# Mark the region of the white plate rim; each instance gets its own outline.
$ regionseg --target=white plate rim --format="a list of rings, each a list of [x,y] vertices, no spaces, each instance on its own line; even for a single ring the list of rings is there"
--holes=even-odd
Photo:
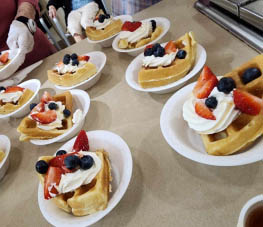
[[[5,136],[7,135],[0,134],[0,138],[1,136],[5,142],[5,152],[4,150],[5,155],[4,159],[0,162],[0,171],[1,169],[4,165],[9,156],[11,147],[11,143],[9,137]]]

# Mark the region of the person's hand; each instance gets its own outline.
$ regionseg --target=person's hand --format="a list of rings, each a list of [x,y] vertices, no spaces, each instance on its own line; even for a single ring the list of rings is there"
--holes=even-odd
[[[50,5],[49,8],[49,17],[54,18],[56,17],[56,8],[52,5]]]
[[[9,49],[13,49],[20,48],[24,53],[28,53],[32,51],[34,46],[34,40],[33,36],[30,32],[26,25],[19,21],[15,20],[14,20],[11,25],[9,31],[7,40],[7,44],[9,48]]]

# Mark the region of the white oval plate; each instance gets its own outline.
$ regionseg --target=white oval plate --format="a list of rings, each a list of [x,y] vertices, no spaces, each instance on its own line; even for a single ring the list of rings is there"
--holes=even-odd
[[[168,31],[170,27],[170,22],[167,18],[161,17],[156,17],[152,18],[149,18],[141,21],[146,21],[155,20],[157,24],[157,26],[161,26],[163,30],[162,32],[156,39],[149,43],[141,47],[132,49],[120,49],[118,46],[119,41],[120,39],[119,35],[115,37],[115,38],[113,41],[112,46],[115,51],[123,53],[126,53],[132,56],[136,56],[143,51],[146,46],[157,42],[163,38]]]
[[[215,156],[207,154],[206,152],[200,135],[193,130],[189,128],[187,122],[183,119],[182,112],[182,108],[184,103],[189,97],[191,93],[196,82],[190,84],[176,92],[173,96],[171,96],[164,106],[161,113],[160,120],[160,125],[162,133],[168,144],[177,152],[187,158],[200,163],[216,166],[234,166],[243,165],[251,163],[262,160],[263,154],[262,156],[263,138],[253,144],[253,146],[247,149],[243,152],[227,156]]]
[[[0,162],[0,181],[3,178],[9,166],[9,156],[11,145],[10,141],[8,137],[4,135],[0,135],[0,149],[2,149],[4,151],[5,155],[4,159]]]
[[[62,90],[66,90],[77,89],[86,90],[96,84],[96,82],[100,79],[102,70],[104,67],[106,63],[106,56],[103,52],[97,51],[93,51],[83,55],[87,55],[90,56],[89,62],[94,63],[97,69],[97,73],[93,75],[93,76],[82,82],[73,86],[67,87],[63,86],[55,85],[56,88]]]
[[[177,90],[182,87],[185,83],[193,77],[201,70],[204,65],[206,61],[206,57],[207,57],[205,49],[199,44],[197,44],[197,48],[196,59],[195,64],[191,71],[181,79],[172,83],[168,84],[164,86],[149,88],[143,88],[139,85],[138,80],[138,75],[140,70],[142,66],[142,61],[144,57],[144,53],[142,53],[135,58],[129,65],[126,71],[126,80],[129,86],[136,90],[146,92],[150,92],[159,94],[163,94],[171,92]],[[162,46],[165,46],[166,43],[163,43]]]
[[[28,100],[25,104],[15,111],[11,113],[7,114],[4,115],[0,114],[0,119],[3,118],[11,117],[15,118],[19,118],[24,116],[30,112],[30,107],[29,109],[30,103],[38,102],[37,101],[38,97],[37,95],[39,90],[41,86],[41,84],[39,80],[35,79],[31,79],[31,80],[26,81],[18,85],[19,86],[23,88],[27,88],[34,92],[33,96]]]
[[[101,219],[106,215],[116,206],[123,196],[129,184],[132,172],[132,157],[129,148],[124,140],[119,136],[111,132],[102,130],[92,131],[87,132],[88,137],[91,151],[95,151],[97,149],[105,149],[109,154],[109,158],[111,163],[112,171],[111,170],[113,181],[111,182],[112,188],[112,193],[111,191],[108,205],[106,209],[98,212],[91,215],[81,217],[77,217],[67,213],[60,209],[51,201],[45,200],[43,197],[43,186],[39,182],[38,193],[38,200],[40,209],[43,215],[47,221],[51,224],[55,226],[61,226],[65,227],[70,226],[78,227],[83,226],[88,226],[93,224]],[[76,138],[73,138],[65,144],[59,149],[70,151],[72,149],[74,142]]]
[[[82,117],[82,118],[78,123],[74,124],[73,123],[73,127],[63,134],[54,138],[46,140],[30,140],[31,143],[37,145],[44,145],[51,144],[57,142],[62,142],[66,141],[76,135],[81,129],[84,124],[86,115],[87,115],[90,105],[90,98],[87,92],[81,90],[75,89],[70,91],[73,97],[73,109],[72,114],[74,114],[75,110],[80,109],[81,109],[83,114]]]
[[[112,36],[102,40],[96,40],[98,41],[92,40],[90,40],[87,36],[87,41],[92,44],[99,44],[103,47],[110,47],[112,44],[114,37],[120,33],[117,33]],[[123,23],[126,21],[133,21],[132,16],[128,15],[120,15],[113,18],[116,19],[121,19]]]

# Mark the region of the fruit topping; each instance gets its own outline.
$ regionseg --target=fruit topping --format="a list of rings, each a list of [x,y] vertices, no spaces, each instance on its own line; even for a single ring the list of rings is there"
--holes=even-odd
[[[64,150],[60,150],[56,152],[56,156],[60,156],[68,153]]]
[[[218,102],[216,98],[217,97],[211,96],[209,97],[205,100],[205,105],[209,108],[215,109],[218,103]]]
[[[36,171],[41,174],[45,174],[48,170],[49,165],[48,164],[47,162],[43,160],[39,160],[36,164],[35,167]]]
[[[86,55],[82,56],[78,56],[78,60],[81,61],[89,61],[90,57]]]
[[[78,59],[78,55],[75,53],[74,52],[71,56],[72,61],[74,59]]]
[[[214,116],[212,111],[200,100],[198,100],[195,104],[195,111],[200,117],[211,120],[216,120],[216,117]]]
[[[42,96],[41,101],[41,102],[46,103],[51,102],[49,101],[53,101],[53,99],[51,95],[50,95],[46,90]]]
[[[236,88],[233,92],[234,103],[237,109],[238,109],[243,113],[251,115],[258,115],[260,112],[263,106],[263,100],[247,92],[237,89]]]
[[[217,78],[210,69],[209,67],[205,66],[204,67],[193,90],[193,93],[195,97],[200,99],[207,98],[210,94],[211,92],[218,82]]]
[[[120,30],[124,31],[128,31],[132,32],[139,28],[140,27],[142,23],[140,22],[133,22],[127,21],[122,25],[122,29]]]
[[[37,104],[36,103],[32,103],[31,102],[30,107],[31,112],[33,110],[36,105],[37,107]]]
[[[64,55],[63,59],[63,63],[66,65],[70,63],[70,56],[71,55],[68,54]]]
[[[5,93],[12,93],[20,91],[23,91],[24,89],[24,88],[16,86],[11,86],[13,87],[7,87],[5,91]]]
[[[64,160],[64,165],[65,165],[67,169],[72,170],[76,168],[80,165],[80,160],[78,156],[74,155],[69,155],[71,156],[67,156]]]
[[[54,102],[52,102],[48,104],[48,108],[51,110],[57,110],[58,109],[58,105]]]
[[[72,63],[73,66],[77,65],[78,67],[79,63],[78,59],[74,59],[73,58]]]
[[[31,118],[38,122],[42,124],[48,124],[56,120],[57,116],[56,111],[54,110],[50,110],[43,112],[33,113],[29,116],[33,117]]]
[[[10,53],[6,52],[0,56],[0,62],[2,62],[4,64],[8,62],[8,58],[9,54]]]
[[[185,59],[186,55],[187,54],[185,50],[179,50],[177,53],[176,57],[180,59]]]
[[[56,157],[52,158],[49,162],[49,166],[58,167],[62,167],[64,164],[64,159],[68,156],[75,154],[73,153],[68,153],[60,155],[56,155]]]
[[[33,107],[31,112],[33,113],[36,112],[44,112],[45,108],[44,104],[45,103],[41,102],[40,103],[34,106],[35,103],[31,103],[33,104],[32,107]],[[31,106],[30,104],[30,108],[31,110]]]
[[[64,109],[63,112],[65,118],[69,117],[71,114],[70,110],[66,109]]]
[[[55,185],[58,186],[61,178],[61,176],[63,172],[61,168],[57,167],[50,166],[48,169],[47,175],[45,176],[44,185],[44,198],[46,199],[50,199],[56,196],[58,193],[57,188],[56,190]]]
[[[153,53],[153,45],[150,45],[146,46],[146,47],[144,51],[144,56],[151,56]]]
[[[156,21],[154,20],[149,21],[151,22],[152,26],[152,32],[154,32],[157,26]]]
[[[246,84],[261,76],[261,71],[257,68],[253,67],[255,68],[249,68],[245,70],[241,77],[242,82],[245,84]]]
[[[177,50],[175,43],[172,41],[170,41],[166,44],[165,49],[165,53],[168,54],[178,51]]]
[[[0,88],[0,92],[3,91],[7,90],[6,89],[5,87],[1,86]]]
[[[153,51],[157,51],[158,48],[162,46],[158,43],[155,43],[153,46]]]
[[[80,150],[84,151],[88,151],[89,149],[89,143],[87,135],[85,131],[83,130],[81,130],[77,137],[73,146],[73,150],[76,152],[80,151]]]
[[[103,14],[100,14],[98,20],[100,23],[103,23],[106,18],[107,17]]]
[[[165,54],[165,50],[162,46],[158,46],[156,50],[155,50],[153,54],[154,54],[155,57],[163,57]]]
[[[92,167],[92,166],[94,162],[93,158],[89,155],[84,155],[80,160],[80,168],[86,170]]]
[[[220,79],[217,85],[217,87],[218,91],[222,92],[226,94],[229,94],[235,87],[236,89],[236,85],[235,82],[232,78],[228,77],[224,77]]]

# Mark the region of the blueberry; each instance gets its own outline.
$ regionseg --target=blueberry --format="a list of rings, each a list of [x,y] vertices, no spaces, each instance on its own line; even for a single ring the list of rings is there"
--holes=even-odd
[[[2,86],[0,88],[0,93],[3,89],[5,92],[6,88]]]
[[[73,67],[75,65],[79,65],[79,63],[78,59],[73,59],[72,62]]]
[[[56,152],[56,156],[58,156],[63,155],[67,153],[65,150],[60,150]]]
[[[84,155],[80,160],[80,168],[86,170],[92,167],[92,166],[94,162],[93,158],[89,155]]]
[[[71,114],[70,110],[66,109],[65,110],[64,108],[63,113],[66,118],[70,116]]]
[[[236,85],[235,82],[232,78],[228,77],[224,77],[220,79],[217,85],[217,87],[218,91],[223,92],[226,94],[229,94],[235,87],[236,89]]]
[[[72,156],[68,156],[64,159],[64,163],[66,167],[67,168],[71,170],[74,169],[79,166],[80,162],[80,161],[79,157],[75,155],[70,155]]]
[[[38,104],[34,103],[31,103],[30,106],[30,110],[34,110],[32,109]]]
[[[65,54],[67,55],[64,55],[63,59],[63,63],[67,65],[68,64],[70,63],[70,58],[71,58],[69,54]]]
[[[110,18],[110,15],[109,14],[105,14],[105,18],[108,19]]]
[[[255,68],[249,68],[245,70],[241,77],[243,83],[246,84],[261,76],[261,73],[259,69],[254,67]]]
[[[52,102],[48,104],[48,108],[51,110],[55,110],[59,107],[58,106],[56,103]]]
[[[215,98],[217,97],[211,96],[205,100],[205,105],[209,108],[215,109],[218,103],[217,99]]]
[[[155,20],[151,20],[152,28],[152,32],[154,32],[156,28],[156,21]]]
[[[163,57],[165,54],[165,49],[163,47],[159,46],[156,51],[153,52],[155,53],[153,53],[155,57]]]
[[[185,50],[179,50],[176,55],[177,58],[181,59],[185,59],[186,55],[187,54]]]
[[[36,164],[35,167],[36,171],[41,174],[45,174],[47,171],[49,166],[48,166],[47,162],[43,160],[39,160]]]
[[[158,48],[162,46],[158,43],[157,43],[153,45],[153,50],[154,52],[157,51]]]
[[[98,20],[100,23],[103,23],[106,18],[107,17],[103,14],[100,14]]]
[[[144,52],[144,56],[151,56],[153,53],[153,48],[147,48]]]
[[[71,56],[71,59],[73,59],[71,60],[78,59],[78,55],[75,53],[74,52]]]

